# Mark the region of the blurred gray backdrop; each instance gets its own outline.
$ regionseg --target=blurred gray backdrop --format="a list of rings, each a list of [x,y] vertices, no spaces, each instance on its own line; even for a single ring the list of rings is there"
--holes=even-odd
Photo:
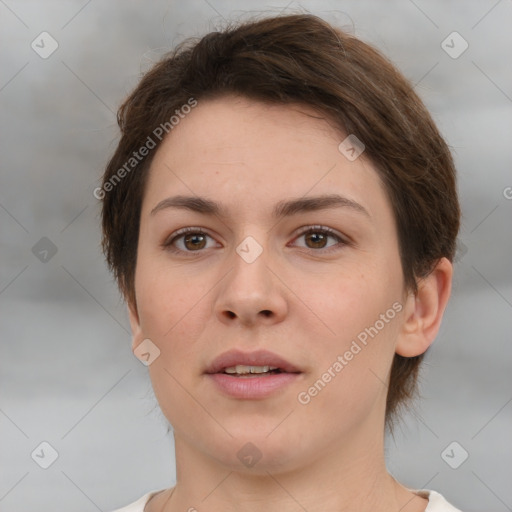
[[[386,444],[390,471],[410,488],[435,488],[465,512],[512,510],[511,462],[512,391],[510,366],[512,321],[512,234],[512,59],[512,2],[508,0],[451,1],[403,0],[237,2],[230,0],[153,1],[101,0],[43,1],[0,0],[0,100],[1,104],[0,269],[1,354],[0,361],[0,511],[16,512],[68,510],[88,512],[112,510],[146,493],[175,483],[173,441],[152,392],[146,369],[131,353],[128,317],[100,253],[99,205],[92,192],[118,137],[115,110],[151,63],[186,36],[201,35],[230,19],[245,18],[247,12],[313,12],[376,45],[397,64],[423,98],[452,149],[458,166],[463,219],[452,299],[439,336],[429,354],[422,381],[423,400]]]

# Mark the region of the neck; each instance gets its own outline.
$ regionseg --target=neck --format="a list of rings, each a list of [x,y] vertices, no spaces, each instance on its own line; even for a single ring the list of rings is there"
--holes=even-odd
[[[387,472],[383,452],[383,434],[369,439],[368,433],[361,431],[348,443],[340,441],[339,446],[330,446],[327,453],[318,453],[314,458],[296,466],[278,470],[274,467],[260,467],[258,472],[252,470],[241,472],[234,466],[225,465],[201,452],[184,437],[175,432],[177,482],[170,499],[160,501],[166,504],[158,507],[158,512],[171,512],[179,510],[201,510],[231,512],[285,512],[303,509],[312,512],[335,510],[339,512],[372,512],[377,509],[384,512],[423,512],[428,501],[415,495],[396,482]]]

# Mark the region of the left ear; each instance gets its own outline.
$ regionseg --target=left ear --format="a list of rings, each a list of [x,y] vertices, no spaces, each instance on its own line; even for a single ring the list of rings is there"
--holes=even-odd
[[[424,353],[433,342],[439,330],[441,322],[451,291],[453,267],[450,261],[446,258],[441,258],[431,273],[419,281],[417,293],[409,293],[404,310],[404,322],[398,335],[395,353],[404,357],[413,357]]]

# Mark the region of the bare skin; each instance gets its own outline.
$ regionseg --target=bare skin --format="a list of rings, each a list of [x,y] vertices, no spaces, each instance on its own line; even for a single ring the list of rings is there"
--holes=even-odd
[[[137,303],[128,305],[135,349],[147,337],[160,349],[160,356],[148,367],[159,405],[175,431],[177,486],[158,494],[146,505],[146,512],[168,512],[191,510],[259,512],[290,511],[424,512],[428,501],[405,488],[387,473],[384,458],[384,416],[389,373],[395,352],[407,357],[423,353],[435,339],[450,292],[453,266],[444,258],[427,278],[421,280],[416,295],[405,289],[392,206],[376,171],[364,154],[350,162],[337,148],[346,135],[305,106],[271,106],[238,97],[228,97],[199,103],[162,143],[152,163],[142,206],[135,286]],[[300,369],[301,373],[290,385],[262,400],[236,399],[219,391],[204,370],[221,353],[234,348],[249,352],[260,348],[273,351]],[[342,205],[296,211],[278,218],[271,215],[277,202],[337,194],[345,199]],[[224,211],[215,215],[179,207],[160,208],[151,213],[164,199],[178,195],[204,198],[218,203]],[[359,334],[376,323],[384,315],[387,322],[332,378],[333,363],[349,350]],[[257,241],[263,252],[249,264],[235,250],[248,235]],[[255,446],[262,457],[253,467],[246,467],[236,454],[247,442]],[[305,404],[297,399],[331,368],[331,380]],[[175,231],[187,227],[198,228],[199,234],[179,236]],[[335,234],[318,231],[318,226],[330,228]],[[389,310],[398,304],[391,320]]]

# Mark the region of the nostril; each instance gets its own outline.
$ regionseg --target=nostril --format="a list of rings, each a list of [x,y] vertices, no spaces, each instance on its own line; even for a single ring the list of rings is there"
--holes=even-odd
[[[237,316],[233,311],[227,310],[222,313],[230,319],[233,319],[237,317]],[[273,312],[269,310],[262,310],[258,313],[268,318],[269,317],[273,316]]]

